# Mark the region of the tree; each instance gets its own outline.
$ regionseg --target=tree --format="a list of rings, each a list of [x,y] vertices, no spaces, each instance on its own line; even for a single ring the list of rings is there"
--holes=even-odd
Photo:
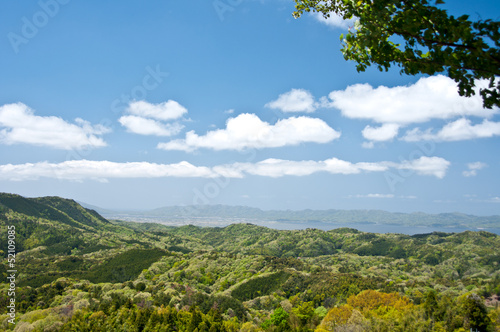
[[[435,318],[435,314],[438,308],[437,295],[435,291],[434,290],[430,290],[427,294],[425,300],[424,304],[423,304],[427,317],[434,319]]]
[[[202,322],[203,321],[201,312],[194,306],[191,306],[190,310],[189,311],[191,314],[192,315],[188,326],[188,331],[191,332],[195,331]]]
[[[462,304],[464,316],[464,328],[476,330],[481,332],[485,332],[489,330],[491,323],[490,317],[488,315],[486,307],[483,302],[481,298],[476,294],[468,294],[462,300]]]
[[[479,88],[484,107],[489,108],[495,106],[500,107],[500,36],[500,22],[489,19],[472,22],[467,15],[455,17],[437,6],[444,4],[442,0],[296,0],[295,18],[300,17],[303,12],[320,12],[326,17],[337,15],[345,19],[358,19],[354,29],[350,28],[348,33],[340,37],[343,44],[342,51],[345,59],[357,62],[357,72],[364,71],[368,66],[377,65],[379,70],[386,71],[394,64],[401,67],[401,72],[408,75],[445,73],[458,84],[459,95],[470,97],[475,94],[475,90]],[[486,81],[476,84],[480,80]]]
[[[302,324],[302,325],[306,325],[309,320],[313,317],[314,313],[314,305],[312,301],[308,301],[310,302],[301,302],[301,303],[297,305],[297,307],[292,308],[292,312],[298,317]]]
[[[273,325],[277,326],[279,331],[288,331],[289,329],[288,319],[289,315],[282,307],[278,307],[273,313],[270,317],[270,320]]]
[[[324,318],[319,326],[323,330],[329,331],[333,330],[336,326],[347,324],[347,323],[353,312],[353,308],[349,305],[344,305],[339,307],[335,307],[330,310]]]

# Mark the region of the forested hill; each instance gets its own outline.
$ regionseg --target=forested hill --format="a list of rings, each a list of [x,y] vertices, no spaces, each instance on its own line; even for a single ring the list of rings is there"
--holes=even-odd
[[[6,230],[4,226],[9,223],[16,226],[16,248],[18,252],[41,247],[45,252],[55,254],[70,254],[74,249],[86,252],[122,245],[134,240],[143,244],[144,236],[128,228],[113,224],[94,211],[83,207],[73,200],[56,197],[27,198],[12,194],[0,193],[0,220],[2,227],[2,239],[5,239]],[[2,246],[0,249],[5,251],[6,242],[1,241]]]
[[[7,245],[5,240],[0,241],[3,260],[0,266],[0,330],[37,331],[339,331],[349,330],[370,331],[450,331],[473,328],[486,332],[500,327],[500,311],[497,297],[500,293],[500,236],[488,232],[438,233],[414,235],[368,233],[346,228],[325,231],[314,229],[281,231],[249,224],[234,224],[223,228],[194,226],[170,227],[158,224],[110,221],[70,200],[54,197],[30,198],[0,193],[0,238],[7,239],[7,226],[16,226],[16,324],[8,323]]]
[[[17,213],[36,218],[42,218],[80,228],[96,227],[105,224],[110,223],[96,212],[92,210],[84,208],[73,200],[65,199],[58,197],[27,198],[13,194],[0,193],[0,212],[4,212],[10,210]]]

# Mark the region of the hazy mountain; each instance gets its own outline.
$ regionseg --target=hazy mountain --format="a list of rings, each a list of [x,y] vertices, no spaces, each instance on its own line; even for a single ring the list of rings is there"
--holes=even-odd
[[[243,206],[211,205],[193,205],[191,206],[174,206],[142,211],[112,211],[94,207],[95,210],[99,211],[105,216],[111,218],[129,217],[129,220],[136,218],[156,218],[163,221],[182,219],[210,219],[214,218],[246,220],[250,222],[254,220],[285,222],[312,222],[335,223],[365,223],[388,224],[412,226],[435,226],[481,228],[500,228],[500,216],[478,216],[459,213],[451,213],[429,214],[421,212],[411,213],[396,213],[379,210],[338,210],[334,209],[324,210],[262,210],[258,208]]]

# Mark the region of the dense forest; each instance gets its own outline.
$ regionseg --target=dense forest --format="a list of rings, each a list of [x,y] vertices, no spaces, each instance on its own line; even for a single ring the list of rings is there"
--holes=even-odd
[[[500,236],[488,232],[438,233],[412,235],[367,233],[347,228],[324,231],[315,229],[280,231],[248,224],[234,224],[223,228],[194,226],[170,227],[158,224],[109,220],[71,200],[55,197],[27,198],[10,194],[0,194],[0,251],[2,255],[0,294],[0,329],[20,331],[320,331],[476,331],[500,331]],[[15,225],[15,294],[12,294],[12,282],[9,261],[9,235],[13,234]],[[15,319],[8,306],[15,298]]]

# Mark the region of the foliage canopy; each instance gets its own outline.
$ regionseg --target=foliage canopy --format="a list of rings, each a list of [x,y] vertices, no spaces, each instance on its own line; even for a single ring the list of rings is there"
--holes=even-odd
[[[366,233],[347,228],[324,231],[315,229],[279,231],[249,224],[232,225],[222,228],[187,226],[180,227],[105,220],[94,211],[85,209],[74,201],[57,198],[28,198],[0,193],[0,238],[7,239],[7,225],[16,225],[16,262],[23,271],[16,275],[15,303],[16,311],[15,324],[8,322],[11,318],[8,306],[11,296],[6,257],[2,257],[0,270],[0,331],[190,331],[259,332],[295,331],[461,331],[472,328],[481,331],[500,330],[500,308],[495,309],[500,293],[500,236],[489,232],[437,233],[415,235]],[[7,253],[6,241],[0,241],[0,252]]]
[[[485,20],[471,21],[468,15],[455,16],[449,15],[445,9],[439,8],[444,2],[439,0],[295,0],[296,6],[294,17],[300,17],[303,12],[315,11],[321,13],[327,18],[333,14],[346,19],[358,18],[354,29],[350,29],[346,35],[341,35],[344,59],[357,61],[357,71],[364,71],[368,66],[375,65],[382,71],[386,71],[394,64],[401,67],[401,72],[408,75],[445,73],[457,83],[460,95],[469,97],[475,94],[478,87],[485,108],[500,106],[500,33],[500,22],[489,19]]]

